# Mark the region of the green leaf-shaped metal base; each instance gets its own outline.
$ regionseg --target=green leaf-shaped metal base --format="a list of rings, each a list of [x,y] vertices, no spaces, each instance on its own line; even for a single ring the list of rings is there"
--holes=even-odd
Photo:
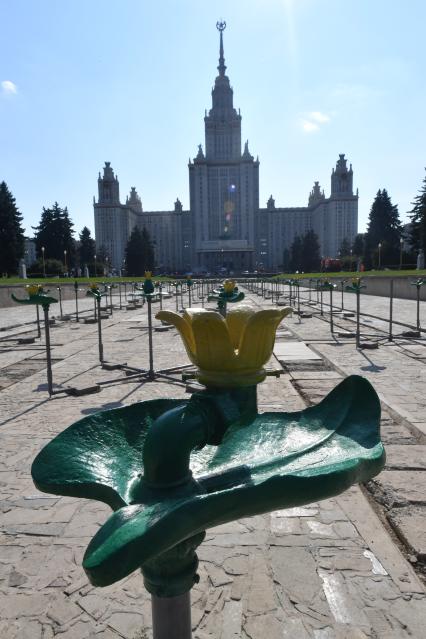
[[[351,376],[344,380],[319,405],[294,413],[261,413],[249,424],[229,427],[220,446],[207,446],[191,455],[191,467],[195,481],[185,488],[150,491],[143,484],[142,452],[147,432],[154,420],[166,410],[186,403],[179,400],[154,400],[89,416],[70,427],[45,447],[34,461],[32,472],[36,487],[45,492],[102,500],[116,510],[93,538],[86,551],[83,564],[92,584],[106,586],[126,576],[182,542],[213,526],[240,518],[284,508],[298,506],[339,494],[353,484],[370,479],[382,469],[386,457],[379,436],[380,404],[374,389],[363,377]]]

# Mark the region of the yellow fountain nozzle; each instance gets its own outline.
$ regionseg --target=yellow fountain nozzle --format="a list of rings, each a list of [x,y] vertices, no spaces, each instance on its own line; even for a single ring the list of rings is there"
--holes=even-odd
[[[42,289],[42,285],[36,284],[34,284],[26,286],[28,294],[31,296],[37,295]]]
[[[152,279],[152,271],[145,271],[145,274],[144,272],[145,279]]]
[[[206,386],[227,387],[238,387],[258,384],[266,378],[264,366],[271,356],[274,344],[276,331],[281,321],[292,309],[288,308],[278,309],[269,309],[258,311],[249,305],[241,305],[230,310],[224,319],[220,313],[199,308],[188,309],[183,316],[169,311],[160,311],[156,316],[159,320],[164,320],[174,325],[180,333],[190,359],[198,368],[197,379]]]
[[[233,280],[225,280],[223,284],[224,289],[226,293],[232,293],[234,290],[236,286],[236,282]]]

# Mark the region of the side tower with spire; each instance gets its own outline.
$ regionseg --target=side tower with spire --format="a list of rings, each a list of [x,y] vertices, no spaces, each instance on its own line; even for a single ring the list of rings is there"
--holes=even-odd
[[[219,32],[219,59],[218,72],[212,92],[212,107],[205,116],[205,154],[200,144],[196,157],[189,163],[190,203],[193,231],[192,242],[193,250],[192,261],[195,269],[213,272],[224,271],[228,272],[250,270],[254,268],[255,236],[254,232],[255,220],[259,205],[259,163],[250,153],[247,140],[242,154],[241,149],[241,114],[233,107],[233,90],[226,72],[223,41],[223,33],[227,24],[221,20],[216,26]]]

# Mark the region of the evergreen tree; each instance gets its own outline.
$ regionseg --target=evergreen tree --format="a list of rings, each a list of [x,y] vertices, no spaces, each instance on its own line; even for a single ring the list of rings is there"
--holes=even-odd
[[[302,244],[302,240],[300,236],[296,235],[290,249],[291,258],[290,261],[290,270],[294,272],[298,270],[298,271],[302,270],[302,257],[303,259],[302,251],[303,249]]]
[[[320,247],[318,237],[315,232],[311,229],[302,237],[301,244],[301,252],[302,262],[301,267],[304,272],[315,272],[319,270],[321,261],[320,252]]]
[[[359,232],[356,236],[352,246],[352,250],[354,255],[358,257],[363,257],[365,250],[365,234]]]
[[[425,176],[421,190],[418,195],[414,198],[413,207],[411,214],[410,242],[415,251],[422,249],[426,256],[426,176]]]
[[[342,241],[340,246],[339,253],[340,257],[345,257],[349,255],[350,255],[351,247],[349,240],[345,237]]]
[[[282,266],[284,274],[290,270],[290,266],[291,254],[289,249],[285,248],[283,252],[283,264]]]
[[[12,195],[4,180],[0,185],[0,272],[10,274],[17,273],[19,261],[24,256],[24,232],[21,226],[22,218],[16,206],[15,199]]]
[[[96,254],[96,250],[95,241],[92,239],[90,229],[85,226],[79,235],[80,246],[79,247],[79,259],[81,267],[94,263],[94,255]]]
[[[134,276],[142,276],[146,270],[153,270],[154,264],[154,252],[148,231],[144,227],[142,231],[137,227],[135,227],[132,232],[127,244],[126,251],[126,265],[127,275]]]
[[[63,263],[65,259],[64,254],[66,250],[66,259],[68,268],[74,264],[75,253],[75,249],[73,237],[73,225],[66,207],[63,210],[56,201],[51,209],[43,208],[40,222],[37,227],[33,227],[35,234],[36,249],[38,257],[42,256],[42,247],[44,247],[45,259],[55,259]]]
[[[378,264],[378,256],[379,252],[378,245],[381,244],[380,255],[380,264],[382,267],[387,264],[395,264],[399,262],[400,239],[402,232],[402,226],[400,220],[397,206],[392,204],[391,199],[386,190],[386,189],[378,191],[370,211],[367,231],[365,235],[365,261],[369,267],[371,263]]]

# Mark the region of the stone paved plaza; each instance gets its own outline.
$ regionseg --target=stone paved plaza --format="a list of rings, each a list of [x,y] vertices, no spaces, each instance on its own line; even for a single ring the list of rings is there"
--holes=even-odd
[[[426,604],[423,568],[426,557],[426,472],[426,349],[421,340],[382,341],[377,351],[356,351],[353,339],[340,339],[330,335],[329,326],[315,306],[313,318],[287,317],[279,330],[274,355],[268,366],[284,369],[280,379],[270,377],[258,388],[260,411],[296,410],[317,402],[347,374],[364,374],[374,385],[383,403],[382,434],[388,457],[386,470],[366,486],[356,487],[338,497],[305,507],[274,512],[210,529],[199,551],[201,580],[192,591],[192,619],[195,639],[238,639],[420,639],[425,636]],[[103,504],[38,493],[30,478],[30,466],[36,454],[54,435],[85,415],[147,399],[162,397],[187,397],[184,386],[131,380],[104,386],[100,393],[78,397],[57,396],[47,399],[43,342],[34,343],[17,345],[16,341],[0,341],[0,493],[0,637],[7,639],[114,639],[141,639],[151,637],[150,602],[139,573],[103,590],[91,587],[80,564],[89,541],[110,514]],[[51,330],[54,384],[82,387],[110,379],[123,380],[121,371],[105,371],[99,367],[96,325],[57,321]],[[146,309],[116,311],[103,324],[105,359],[141,367],[148,366]],[[189,363],[176,329],[154,333],[155,368]],[[34,307],[13,307],[0,310],[0,339],[13,337],[17,331],[33,330],[32,326],[8,328],[34,320]],[[372,315],[383,316],[387,300],[364,296],[361,304]],[[414,302],[398,300],[395,312],[406,322],[414,321]],[[248,292],[247,299],[260,307],[271,302]],[[92,308],[92,302],[81,299],[81,308]],[[164,306],[174,311],[175,300],[169,299]],[[73,310],[72,302],[64,302],[65,312]],[[349,294],[345,296],[345,307],[354,303]],[[349,320],[335,318],[347,329]],[[422,304],[422,317],[426,320],[426,303]],[[368,333],[381,326],[373,323]]]

